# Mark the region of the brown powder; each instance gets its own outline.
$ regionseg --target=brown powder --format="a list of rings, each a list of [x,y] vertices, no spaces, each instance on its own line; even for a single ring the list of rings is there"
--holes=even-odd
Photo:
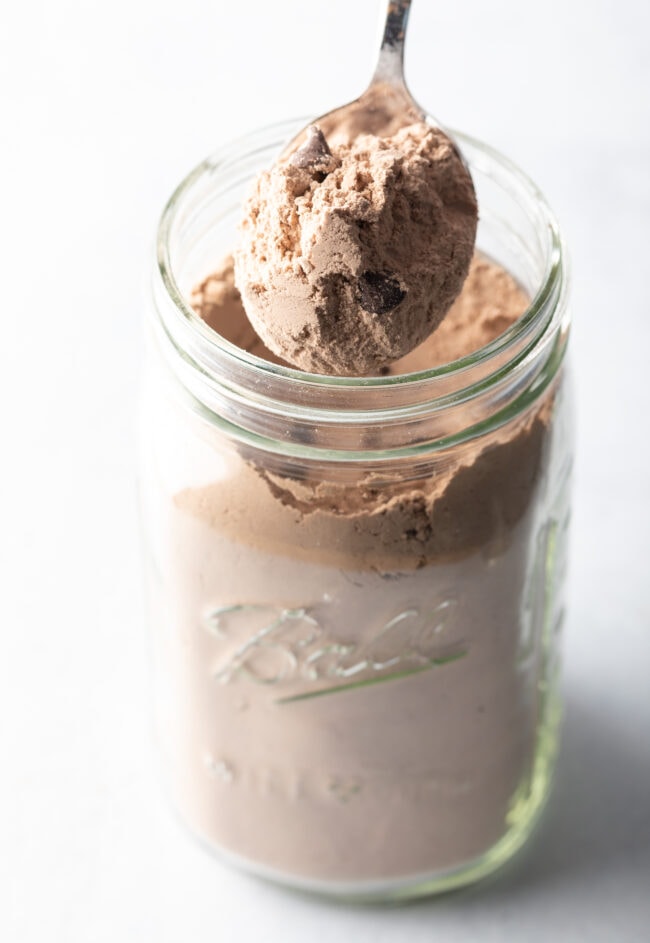
[[[282,362],[263,343],[256,334],[245,313],[239,292],[234,283],[233,257],[229,255],[223,261],[202,283],[194,288],[190,301],[195,310],[208,325],[232,344],[270,362]]]
[[[308,460],[270,468],[267,455],[223,447],[217,432],[179,406],[165,415],[178,447],[190,454],[200,441],[202,478],[162,496],[155,516],[165,537],[152,548],[158,678],[158,729],[178,807],[195,832],[239,862],[277,878],[331,890],[342,881],[359,890],[402,880],[418,881],[458,868],[487,853],[511,828],[536,771],[546,660],[538,627],[544,614],[550,532],[547,526],[553,392],[548,392],[528,411],[497,430],[424,459],[415,471],[387,480],[360,470],[343,482]],[[392,369],[417,370],[455,359],[494,339],[522,313],[527,299],[501,268],[476,256],[462,294],[436,334]],[[211,327],[260,356],[266,355],[245,318],[228,261],[193,292],[192,304]]]
[[[439,327],[427,340],[408,355],[392,364],[388,373],[395,375],[429,369],[463,358],[495,340],[521,316],[528,306],[528,297],[509,273],[480,254],[475,252],[464,287]]]
[[[274,473],[257,465],[256,461],[242,462],[236,473],[200,490],[190,489],[175,496],[176,505],[236,539],[266,550],[353,569],[406,570],[467,555],[504,538],[526,512],[540,474],[549,404],[494,433],[486,444],[482,439],[439,456],[419,481],[397,481],[378,487],[372,476],[351,486],[320,479],[322,473],[302,466],[299,475]],[[390,374],[426,369],[469,354],[496,338],[526,310],[527,297],[507,272],[478,254],[474,256],[464,287],[439,329],[414,351],[390,367]],[[232,258],[228,259],[194,291],[191,302],[201,317],[227,339],[266,359],[277,359],[261,344],[248,320],[233,280]],[[372,446],[381,448],[380,438]]]
[[[363,134],[330,150],[316,127],[302,148],[257,177],[251,196],[245,204],[235,262],[235,280],[254,328],[267,346],[286,361],[303,370],[330,375],[368,375],[411,351],[437,327],[462,288],[474,249],[477,221],[477,205],[471,178],[456,148],[441,130],[419,121],[386,138]]]
[[[474,352],[494,340],[516,321],[527,307],[528,298],[512,277],[501,267],[491,262],[479,253],[474,254],[464,286],[443,321],[434,333],[406,356],[393,363],[385,372],[391,375],[420,371],[445,364]],[[262,343],[249,321],[234,281],[233,256],[227,256],[218,268],[194,289],[191,298],[192,306],[208,325],[230,342],[266,360],[287,365]]]
[[[405,571],[432,563],[463,558],[490,546],[501,546],[529,506],[543,468],[546,416],[538,413],[519,422],[486,445],[458,449],[429,466],[426,479],[379,485],[371,477],[358,479],[353,486],[320,480],[315,469],[309,481],[303,465],[300,479],[274,474],[250,462],[238,462],[234,473],[200,489],[189,489],[176,495],[175,505],[223,534],[264,551],[355,570]]]

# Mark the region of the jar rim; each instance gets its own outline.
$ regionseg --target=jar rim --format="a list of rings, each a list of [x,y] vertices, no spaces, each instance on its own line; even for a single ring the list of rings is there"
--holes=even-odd
[[[540,339],[552,337],[565,320],[567,285],[566,252],[557,220],[541,191],[527,174],[489,145],[461,132],[451,131],[463,150],[475,151],[479,158],[469,164],[491,176],[497,171],[515,186],[534,216],[535,231],[543,243],[543,274],[526,310],[509,328],[488,344],[457,360],[416,372],[384,376],[345,377],[316,374],[264,360],[226,340],[204,322],[190,304],[176,277],[171,241],[188,197],[203,180],[225,173],[244,158],[278,150],[309,118],[276,123],[244,135],[218,149],[182,180],[166,204],[158,226],[154,291],[158,320],[176,353],[175,364],[182,373],[181,382],[202,404],[215,413],[202,391],[209,386],[244,404],[255,401],[256,406],[288,419],[328,422],[373,423],[412,420],[429,411],[462,404],[504,380],[504,371],[529,359],[534,348],[539,354]],[[564,336],[560,357],[553,357],[556,371],[567,340]]]
[[[537,317],[547,301],[560,272],[565,252],[557,219],[542,192],[532,179],[513,162],[494,148],[467,134],[450,129],[450,134],[462,144],[468,143],[489,155],[498,162],[530,192],[545,220],[549,239],[545,271],[538,288],[525,311],[514,323],[495,339],[473,352],[450,362],[423,370],[398,375],[353,377],[310,373],[294,367],[273,363],[240,348],[228,341],[204,322],[192,307],[177,282],[170,255],[169,238],[177,208],[185,194],[207,170],[211,172],[233,152],[271,132],[292,128],[298,122],[302,127],[311,119],[307,118],[270,124],[249,134],[245,134],[213,152],[211,156],[195,167],[181,182],[172,194],[164,208],[157,231],[157,257],[159,272],[172,300],[184,317],[200,331],[206,342],[229,356],[234,355],[261,372],[294,380],[326,386],[361,387],[389,387],[444,376],[484,362],[509,347],[511,342]]]

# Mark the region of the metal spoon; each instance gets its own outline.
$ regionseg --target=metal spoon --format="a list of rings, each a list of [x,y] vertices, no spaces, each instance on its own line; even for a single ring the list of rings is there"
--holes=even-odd
[[[428,125],[437,126],[414,99],[406,86],[403,69],[405,35],[412,0],[389,0],[386,12],[382,39],[374,73],[367,89],[360,97],[323,115],[310,124],[310,128],[316,125],[332,145],[352,140],[359,134],[367,133],[382,137],[390,136],[403,127],[419,121],[427,121]],[[309,132],[306,127],[283,150],[283,157],[287,156],[303,144]],[[452,142],[454,149],[458,152],[457,146]]]
[[[370,375],[415,347],[437,327],[461,289],[469,267],[476,234],[477,211],[472,179],[456,145],[425,113],[408,91],[403,74],[404,41],[411,0],[392,0],[388,3],[378,61],[368,89],[357,99],[322,116],[291,141],[270,173],[258,178],[259,187],[251,197],[240,248],[235,252],[235,279],[252,325],[273,352],[301,369],[341,375]],[[356,167],[367,172],[344,175]],[[390,146],[376,139],[392,138]],[[375,180],[373,160],[379,169]],[[308,235],[302,240],[306,222]]]

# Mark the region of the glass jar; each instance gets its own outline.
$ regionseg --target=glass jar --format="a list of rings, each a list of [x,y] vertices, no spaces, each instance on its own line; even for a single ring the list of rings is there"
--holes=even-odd
[[[243,194],[301,124],[292,122],[253,134],[216,153],[183,181],[164,211],[159,231],[143,398],[140,483],[149,615],[153,636],[156,727],[167,779],[179,813],[195,834],[235,863],[273,879],[312,891],[358,899],[397,898],[441,891],[476,880],[503,863],[528,837],[547,796],[559,738],[558,661],[571,461],[571,430],[564,356],[568,334],[566,259],[556,221],[534,183],[500,155],[477,141],[457,135],[474,176],[480,208],[478,247],[512,274],[533,299],[524,315],[496,341],[455,363],[410,375],[356,379],[312,375],[260,360],[214,333],[189,307],[189,292],[232,246]]]

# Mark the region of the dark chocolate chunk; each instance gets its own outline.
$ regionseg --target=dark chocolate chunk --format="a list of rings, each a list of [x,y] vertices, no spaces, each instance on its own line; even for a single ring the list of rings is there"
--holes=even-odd
[[[311,169],[320,170],[326,167],[330,167],[332,155],[326,140],[321,130],[315,124],[308,128],[306,142],[293,153],[289,160],[290,164],[300,169]]]
[[[405,297],[406,293],[401,287],[398,281],[388,276],[373,272],[366,272],[359,278],[359,304],[366,312],[380,315],[387,313],[397,307]]]

